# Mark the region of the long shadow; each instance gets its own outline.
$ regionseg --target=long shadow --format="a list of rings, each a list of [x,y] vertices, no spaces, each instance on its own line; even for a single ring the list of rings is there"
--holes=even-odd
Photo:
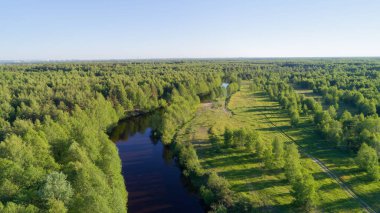
[[[365,197],[367,200],[371,200],[372,201],[371,206],[376,212],[380,212],[380,204],[379,199],[380,195],[380,191],[373,191],[375,192],[366,193],[362,195],[361,196]]]
[[[247,183],[234,185],[233,188],[235,191],[242,192],[246,192],[254,190],[262,190],[267,188],[283,186],[287,186],[288,185],[288,181],[285,179],[280,180],[276,179],[277,180],[264,180],[249,182]]]
[[[304,151],[321,160],[338,176],[342,177],[346,175],[352,177],[348,180],[344,181],[353,188],[361,186],[364,184],[368,185],[369,178],[365,175],[360,173],[361,171],[354,166],[349,166],[353,164],[352,159],[355,156],[351,153],[347,153],[347,151],[337,148],[336,145],[324,139],[319,132],[315,132],[315,128],[312,123],[306,124],[304,123],[299,126],[287,132],[290,136],[300,138],[297,143],[301,146]],[[322,209],[329,211],[346,210],[347,212],[358,206],[355,206],[356,201],[352,198],[348,198],[322,205]],[[380,190],[379,192],[361,193],[360,196],[367,200],[371,201],[371,205],[376,211],[380,210],[380,202],[377,201],[380,196]],[[332,190],[336,188],[338,184],[327,184],[321,186],[320,190]],[[327,177],[317,174],[313,174],[316,179],[321,178],[321,179]],[[285,131],[287,130],[281,127],[279,127]],[[271,132],[271,129],[267,130]],[[351,176],[355,175],[355,177]]]
[[[218,174],[230,180],[242,180],[254,177],[258,177],[262,175],[263,171],[262,172],[261,168],[251,168],[247,169],[243,169],[231,170],[220,172]]]
[[[279,127],[280,128],[285,131],[292,128],[291,126],[270,126],[272,127],[263,128],[259,128],[256,130],[265,131],[278,131]]]
[[[320,186],[318,190],[329,191],[335,189],[340,188],[340,187],[337,183],[333,182],[332,183],[321,185],[323,186]]]
[[[260,112],[265,113],[270,111],[266,109],[261,107],[253,107],[255,108],[250,108],[244,111],[247,112]]]
[[[270,118],[272,123],[277,123],[290,122],[288,121],[290,120],[285,117],[277,117],[276,120],[271,120],[275,118],[271,117]],[[283,126],[283,128],[286,127],[288,126]]]
[[[341,199],[333,202],[329,202],[322,205],[320,207],[323,211],[324,212],[352,212],[354,207],[356,207],[354,204],[355,202],[353,198],[347,198],[345,199]],[[323,199],[322,197],[321,199]]]
[[[243,154],[245,155],[233,156],[227,156],[222,158],[205,160],[203,163],[209,165],[213,167],[223,167],[239,165],[250,163],[256,163],[260,162],[260,160],[256,158],[254,158],[252,154]],[[220,155],[220,153],[212,153],[215,155]],[[213,157],[208,154],[205,155],[212,157],[211,158]]]
[[[316,172],[312,174],[315,180],[318,181],[323,180],[329,178],[329,176],[324,172]]]
[[[372,180],[373,181],[367,173],[358,169],[358,173],[355,177],[351,177],[350,179],[346,181],[348,183],[353,187],[361,185],[363,185],[363,183],[367,184],[371,184]],[[380,191],[376,194],[378,194],[380,198]]]

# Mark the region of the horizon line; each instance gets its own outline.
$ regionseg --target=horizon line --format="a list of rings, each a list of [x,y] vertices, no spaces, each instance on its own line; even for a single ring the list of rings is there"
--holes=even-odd
[[[52,62],[100,62],[105,61],[103,62],[116,61],[154,61],[177,60],[241,60],[247,59],[253,60],[257,59],[262,60],[269,59],[267,60],[276,59],[367,59],[365,58],[371,59],[375,59],[380,58],[380,54],[379,56],[270,56],[248,57],[164,57],[130,58],[105,58],[83,59],[74,59],[76,58],[68,59],[0,59],[0,64],[9,63],[21,63]]]

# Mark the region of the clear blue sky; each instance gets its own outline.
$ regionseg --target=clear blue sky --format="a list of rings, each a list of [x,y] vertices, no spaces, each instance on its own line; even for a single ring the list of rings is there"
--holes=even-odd
[[[0,5],[0,60],[29,59],[116,59],[210,57],[300,57],[323,56],[380,56],[380,0],[374,0],[231,0],[90,0],[1,0]]]

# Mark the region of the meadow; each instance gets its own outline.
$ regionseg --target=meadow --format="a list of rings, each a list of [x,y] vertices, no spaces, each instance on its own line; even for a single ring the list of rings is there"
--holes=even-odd
[[[251,91],[248,82],[243,82],[240,91],[232,96],[228,105],[228,111],[224,110],[223,104],[203,105],[198,109],[195,118],[180,130],[177,140],[178,143],[193,143],[203,170],[216,172],[221,176],[227,179],[233,191],[248,198],[258,210],[270,210],[291,212],[295,208],[292,204],[291,188],[282,169],[271,170],[264,167],[262,159],[258,158],[256,154],[241,148],[230,148],[215,150],[209,140],[209,129],[213,128],[221,136],[226,127],[237,129],[245,127],[249,127],[259,131],[263,140],[269,142],[276,137],[285,143],[293,143],[280,130],[284,131],[297,141],[307,152],[314,150],[313,155],[319,152],[321,157],[324,152],[323,147],[316,149],[306,144],[312,144],[316,146],[324,141],[313,130],[307,117],[302,119],[301,125],[297,128],[290,128],[290,120],[287,113],[281,110],[277,102],[269,100],[268,96],[262,91]],[[348,194],[314,162],[309,158],[303,155],[302,162],[313,174],[318,188],[318,199],[317,210],[329,212],[362,212],[363,210],[359,202]],[[334,156],[334,152],[329,151],[330,155]],[[306,124],[310,127],[305,128]]]

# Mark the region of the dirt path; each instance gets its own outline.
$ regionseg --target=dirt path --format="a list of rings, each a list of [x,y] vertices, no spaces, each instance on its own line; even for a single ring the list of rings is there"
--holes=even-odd
[[[322,162],[318,159],[311,155],[305,152],[301,146],[290,136],[286,133],[279,127],[272,122],[268,116],[264,113],[265,117],[272,126],[278,129],[280,133],[293,142],[299,147],[300,152],[311,159],[320,166],[323,171],[330,177],[336,181],[347,194],[359,202],[366,211],[372,213],[377,213],[370,206],[355,193],[351,190],[349,186],[347,185],[337,176]]]

